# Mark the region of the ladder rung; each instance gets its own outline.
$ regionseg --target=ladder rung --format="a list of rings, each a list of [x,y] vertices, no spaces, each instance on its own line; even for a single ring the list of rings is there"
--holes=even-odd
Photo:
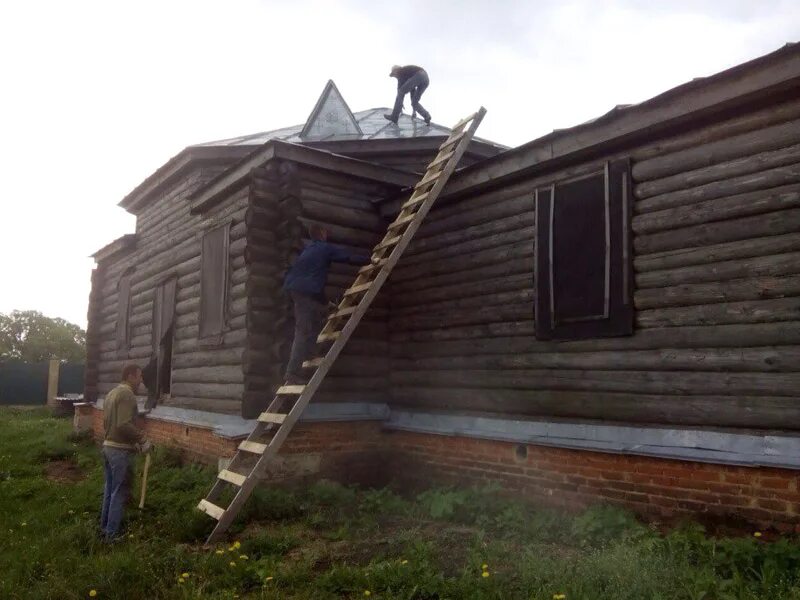
[[[455,130],[459,130],[464,126],[475,118],[477,113],[474,113],[461,120],[453,126],[452,130],[455,131]]]
[[[352,314],[357,308],[357,306],[348,307],[339,310],[333,314],[330,318],[340,318]]]
[[[406,203],[402,205],[401,210],[407,209],[417,205],[425,201],[429,195],[429,191],[424,193],[420,194],[411,197]]]
[[[372,283],[373,282],[369,282],[364,284],[359,285],[349,288],[344,292],[344,296],[349,296],[357,294],[367,290],[371,287]],[[397,238],[398,240],[401,238]]]
[[[267,445],[256,442],[248,441],[242,441],[238,447],[239,450],[245,451],[254,454],[262,454],[267,450]]]
[[[456,143],[463,138],[466,134],[466,132],[462,131],[450,136],[440,147],[440,151],[445,149]]]
[[[282,424],[286,418],[285,414],[265,412],[259,415],[258,421],[267,423]],[[306,386],[293,386],[303,388]]]
[[[317,339],[317,343],[321,343],[329,341],[335,341],[340,336],[341,332],[336,330],[335,332],[327,333],[320,334]]]
[[[324,359],[324,357],[318,357],[313,359],[309,360],[303,362],[302,366],[305,368],[315,368],[319,367]]]
[[[445,163],[455,154],[455,150],[451,150],[436,159],[428,165],[428,170],[436,167],[443,163]]]
[[[396,236],[380,243],[380,244],[376,246],[376,249],[380,249],[387,248],[393,246],[399,242],[402,238],[402,236]]]
[[[276,395],[301,395],[306,385],[284,385],[277,390]]]
[[[393,223],[389,225],[388,229],[391,230],[399,228],[414,220],[417,214],[411,214],[396,220]]]
[[[225,512],[224,509],[204,499],[197,505],[199,509],[217,520],[221,519]]]
[[[426,175],[420,182],[416,184],[415,189],[419,189],[428,185],[433,182],[441,176],[441,171],[437,171]]]
[[[380,262],[377,264],[371,264],[364,266],[359,269],[359,273],[362,274],[372,271],[384,266],[388,263],[388,259],[380,259]]]
[[[246,480],[246,476],[234,472],[226,469],[222,469],[218,474],[218,478],[238,486],[241,487]]]

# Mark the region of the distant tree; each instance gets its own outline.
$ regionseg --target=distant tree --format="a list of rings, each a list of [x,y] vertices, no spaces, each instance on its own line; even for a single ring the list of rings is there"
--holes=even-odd
[[[50,318],[37,311],[15,311],[8,314],[0,313],[0,360],[21,360],[27,362],[39,362],[52,359],[57,359],[73,362],[84,362],[86,352],[86,332],[77,325],[58,318]]]

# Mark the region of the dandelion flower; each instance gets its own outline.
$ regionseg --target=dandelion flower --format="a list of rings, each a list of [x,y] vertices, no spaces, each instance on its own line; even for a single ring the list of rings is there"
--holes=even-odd
[[[364,592],[364,596],[371,596],[371,591],[369,590],[365,590]]]
[[[273,576],[268,576],[267,578],[266,576],[265,582],[269,582],[273,580]]]
[[[553,600],[564,600],[566,599],[566,595],[564,594],[554,594],[553,596]]]
[[[179,584],[183,584],[185,580],[181,577],[182,578],[178,578],[178,582]]]
[[[74,514],[74,510],[69,510],[68,513],[69,514],[71,515]]]
[[[188,572],[185,572],[181,574],[181,577],[185,579],[190,577]]]
[[[236,567],[236,563],[232,561],[229,563],[230,567]]]
[[[245,561],[249,559],[249,557],[248,556],[243,554],[244,555],[240,555],[239,558],[240,560],[244,560]]]
[[[224,553],[224,551],[222,550],[216,550],[216,554],[219,555],[225,554]]]
[[[484,578],[488,578],[490,575],[488,571],[483,571],[482,573],[482,577]]]
[[[404,565],[408,564],[408,560],[407,559],[403,559],[401,562],[402,565]]]
[[[482,566],[482,570],[487,570],[488,568],[488,564],[484,563]]]
[[[755,532],[753,535],[758,538],[762,536],[762,533],[760,532]]]
[[[233,544],[233,546],[235,549],[239,549],[241,546],[240,542],[239,541],[235,541]]]
[[[22,522],[21,525],[21,527],[26,527],[27,525],[27,523],[26,522]]]
[[[96,597],[97,595],[97,591],[94,589],[93,589],[89,591],[89,597]]]

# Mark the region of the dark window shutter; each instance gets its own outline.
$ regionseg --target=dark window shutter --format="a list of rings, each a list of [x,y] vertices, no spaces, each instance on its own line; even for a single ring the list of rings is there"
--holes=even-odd
[[[129,316],[130,316],[130,273],[125,273],[120,279],[118,285],[117,317],[116,330],[116,345],[119,354],[126,357],[129,349],[130,341]]]
[[[225,325],[226,305],[228,281],[228,262],[229,226],[225,225],[209,231],[204,234],[202,242],[200,301],[200,318],[199,329],[200,337],[205,337],[222,334]]]
[[[583,178],[536,190],[536,338],[563,340],[626,335],[633,333],[633,313],[631,294],[629,215],[630,178],[629,161],[623,160],[607,164],[603,171]]]

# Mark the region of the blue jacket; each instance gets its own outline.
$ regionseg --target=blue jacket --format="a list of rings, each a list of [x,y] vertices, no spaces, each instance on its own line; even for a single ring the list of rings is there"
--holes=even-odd
[[[370,260],[368,256],[353,255],[345,250],[323,241],[312,241],[301,253],[286,274],[283,286],[283,290],[319,295],[323,293],[327,280],[329,266],[331,262],[348,262],[352,264],[361,265],[369,264]]]

